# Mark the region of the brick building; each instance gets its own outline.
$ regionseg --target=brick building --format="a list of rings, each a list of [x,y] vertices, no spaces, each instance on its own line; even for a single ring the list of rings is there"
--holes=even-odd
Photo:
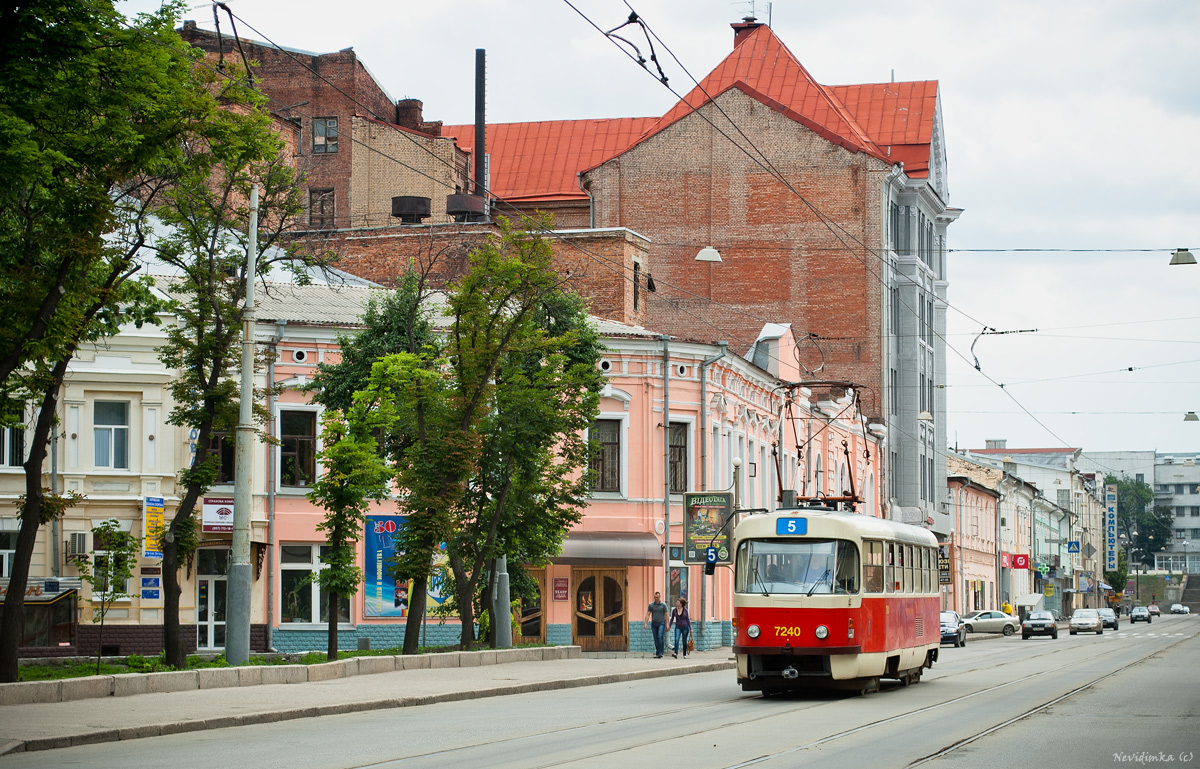
[[[729,340],[737,350],[749,347],[765,320],[790,323],[801,343],[805,380],[852,380],[865,391],[864,411],[887,428],[886,485],[888,516],[927,526],[945,539],[951,528],[943,448],[946,444],[945,375],[946,228],[961,212],[950,207],[939,89],[936,81],[839,86],[820,85],[769,28],[751,20],[734,25],[734,50],[679,103],[662,117],[496,124],[487,128],[492,190],[502,209],[551,211],[559,226],[626,227],[646,236],[652,245],[643,271],[652,271],[658,289],[649,308],[649,328],[696,341]],[[442,130],[468,152],[474,142],[471,126],[448,126]],[[720,252],[721,262],[696,263],[697,252],[710,245]]]
[[[748,350],[765,322],[789,323],[800,343],[803,380],[852,382],[862,393],[864,414],[886,429],[884,492],[888,517],[927,526],[944,538],[951,530],[945,466],[945,327],[947,227],[962,213],[949,204],[940,96],[937,81],[836,86],[820,85],[770,29],[751,20],[733,25],[733,51],[678,104],[660,117],[494,124],[486,132],[492,214],[547,212],[572,238],[559,240],[559,257],[573,262],[572,280],[592,301],[592,313],[693,341],[728,340],[735,349]],[[327,230],[347,269],[386,285],[397,269],[423,254],[450,254],[437,243],[473,243],[490,224],[451,224],[444,197],[467,189],[474,148],[474,126],[444,126],[421,118],[418,101],[393,102],[351,50],[319,55],[251,43],[262,87],[282,112],[299,116],[301,153],[310,152],[310,226]],[[430,197],[432,213],[423,226],[397,227],[388,206],[396,194]],[[214,34],[185,25],[185,38],[211,52],[221,48]],[[722,261],[696,263],[697,252],[711,245]],[[336,118],[335,151],[330,152],[328,118]]]

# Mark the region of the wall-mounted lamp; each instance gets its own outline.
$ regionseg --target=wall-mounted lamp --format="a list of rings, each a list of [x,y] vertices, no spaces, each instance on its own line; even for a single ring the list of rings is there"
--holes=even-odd
[[[1186,248],[1177,248],[1171,257],[1170,265],[1185,265],[1189,264],[1193,265],[1198,262],[1192,253]]]
[[[714,262],[719,263],[723,261],[717,249],[711,246],[706,246],[699,251],[695,257],[695,261],[706,262]]]
[[[924,410],[919,413],[917,420],[920,422],[933,422],[933,416],[928,410]]]

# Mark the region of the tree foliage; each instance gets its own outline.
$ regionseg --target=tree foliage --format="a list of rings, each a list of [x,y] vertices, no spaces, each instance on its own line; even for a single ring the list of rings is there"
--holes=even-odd
[[[323,417],[321,462],[324,472],[314,483],[308,498],[326,510],[326,516],[316,528],[326,533],[327,543],[321,558],[326,567],[317,572],[317,578],[328,599],[328,632],[327,657],[331,662],[338,657],[338,603],[340,597],[348,598],[356,594],[364,577],[358,565],[355,544],[361,537],[370,500],[380,500],[386,497],[391,474],[381,456],[374,433],[383,427],[376,405],[360,397],[351,407],[352,419],[348,422],[338,410],[327,410]]]
[[[135,257],[145,238],[144,222],[160,191],[182,170],[184,139],[203,125],[217,103],[193,65],[195,57],[173,29],[181,5],[170,4],[129,24],[107,0],[73,3],[34,0],[0,7],[0,317],[0,395],[32,403],[36,414],[26,467],[26,490],[21,525],[0,632],[0,681],[15,681],[24,592],[38,526],[43,518],[42,467],[57,405],[57,393],[78,344],[114,333],[122,322],[146,320],[155,310],[146,286],[128,279],[136,272]]]
[[[462,647],[473,645],[476,600],[487,565],[500,552],[534,564],[559,551],[564,533],[581,518],[586,485],[587,446],[582,434],[595,415],[603,379],[596,366],[602,347],[579,298],[565,291],[551,264],[552,250],[541,236],[501,223],[499,236],[472,252],[468,271],[446,289],[447,331],[425,347],[389,354],[374,363],[366,390],[388,418],[390,435],[403,436],[391,452],[408,522],[397,535],[396,577],[414,580],[414,599],[422,600],[435,546],[445,542],[462,629]],[[415,605],[404,644],[415,650]]]
[[[82,561],[78,564],[82,580],[91,587],[93,608],[92,623],[100,625],[97,651],[97,675],[100,671],[104,632],[104,621],[114,602],[129,596],[128,587],[137,563],[140,539],[122,529],[118,520],[110,519],[92,527],[93,549],[90,560]]]
[[[1146,564],[1153,564],[1153,553],[1163,549],[1170,540],[1173,517],[1169,508],[1154,507],[1154,490],[1149,484],[1123,475],[1119,477],[1113,474],[1105,476],[1105,485],[1117,484],[1118,497],[1118,529],[1130,544],[1131,560]]]

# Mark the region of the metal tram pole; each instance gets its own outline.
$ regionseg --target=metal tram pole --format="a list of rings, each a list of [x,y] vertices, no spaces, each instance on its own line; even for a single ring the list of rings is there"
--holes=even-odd
[[[254,285],[256,277],[257,235],[259,196],[258,184],[251,187],[249,231],[247,248],[246,291],[242,333],[240,414],[236,432],[234,516],[232,539],[232,555],[228,578],[227,617],[225,655],[231,666],[248,663],[250,646],[251,601],[252,578],[250,558],[250,542],[252,491],[252,474],[254,431],[252,422],[253,386],[253,362],[255,319]]]

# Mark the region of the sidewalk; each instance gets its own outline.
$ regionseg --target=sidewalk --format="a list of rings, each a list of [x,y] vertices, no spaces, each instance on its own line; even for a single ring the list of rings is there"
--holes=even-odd
[[[654,659],[652,655],[584,656],[579,658],[505,663],[484,666],[413,669],[312,682],[179,691],[57,702],[0,706],[0,754],[56,748],[311,717],[620,682],[650,678],[731,669],[735,666],[729,648],[693,653],[685,659]]]

